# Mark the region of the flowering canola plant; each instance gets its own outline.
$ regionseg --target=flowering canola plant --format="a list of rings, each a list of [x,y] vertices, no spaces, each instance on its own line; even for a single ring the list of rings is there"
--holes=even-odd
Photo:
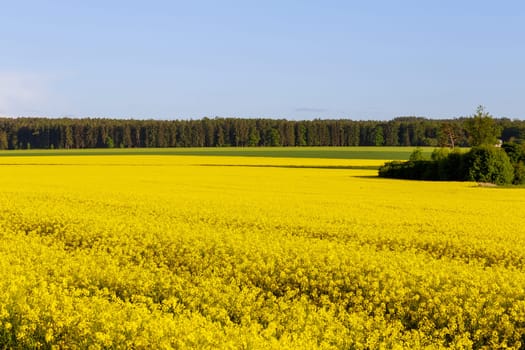
[[[379,161],[353,160],[179,156],[43,156],[0,158],[0,341],[2,348],[116,348],[157,349],[212,348],[237,349],[512,348],[525,347],[525,210],[525,189],[481,188],[472,183],[406,181],[376,178],[376,171],[358,168],[383,164]]]

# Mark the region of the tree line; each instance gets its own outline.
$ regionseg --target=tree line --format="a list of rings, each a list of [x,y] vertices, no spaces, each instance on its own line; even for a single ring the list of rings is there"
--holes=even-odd
[[[439,147],[470,146],[470,136],[467,131],[470,118],[443,119],[439,120],[416,117],[400,117],[389,121],[323,120],[296,121],[280,119],[205,118],[198,120],[134,120],[86,118],[81,119],[63,118],[50,119],[46,118],[0,118],[0,149],[61,149],[131,147],[221,147],[226,146],[245,147],[268,146],[428,146]],[[525,138],[525,121],[499,118],[493,119],[503,141],[520,141]]]

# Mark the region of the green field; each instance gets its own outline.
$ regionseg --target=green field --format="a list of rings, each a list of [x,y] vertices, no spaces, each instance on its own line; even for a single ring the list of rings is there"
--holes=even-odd
[[[0,156],[41,156],[64,155],[78,156],[81,155],[175,155],[208,156],[228,156],[290,158],[319,158],[342,159],[374,159],[397,160],[406,160],[416,147],[252,147],[248,148],[228,147],[223,148],[138,148],[116,149],[85,149],[63,150],[18,150],[0,151]],[[430,147],[422,147],[423,155],[429,156],[434,148]]]

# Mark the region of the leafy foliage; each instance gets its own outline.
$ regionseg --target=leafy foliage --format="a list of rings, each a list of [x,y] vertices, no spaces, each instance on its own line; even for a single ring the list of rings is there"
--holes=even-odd
[[[423,154],[423,153],[420,148],[417,148],[410,154],[409,159],[411,161],[420,161],[424,159]]]
[[[509,158],[504,150],[489,146],[485,146],[483,147],[475,147],[469,152],[465,154],[465,160],[467,171],[467,180],[481,182],[485,182],[497,184],[511,184],[513,180],[514,174],[513,168]]]
[[[473,147],[468,153],[451,152],[443,150],[436,150],[432,153],[431,160],[421,160],[416,157],[411,157],[409,161],[405,162],[388,162],[379,169],[379,176],[384,177],[407,179],[430,180],[476,181],[498,184],[510,184],[515,182],[514,168],[506,152],[502,149],[490,146],[483,146],[481,147]]]
[[[485,111],[483,106],[479,106],[476,111],[476,112],[472,117],[465,120],[465,128],[468,132],[469,144],[472,146],[495,145],[497,141],[497,137],[501,134],[501,129],[496,123],[491,115]]]
[[[517,185],[521,184],[525,184],[525,144],[509,143],[504,143],[502,146],[505,151],[509,157],[513,166],[514,170],[514,176],[513,183]]]

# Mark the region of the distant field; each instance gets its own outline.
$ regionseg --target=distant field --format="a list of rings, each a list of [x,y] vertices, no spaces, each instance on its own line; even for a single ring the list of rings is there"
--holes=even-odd
[[[39,156],[68,155],[72,156],[87,155],[171,155],[206,156],[232,156],[255,157],[290,158],[316,158],[339,159],[369,159],[406,160],[416,147],[254,147],[248,148],[227,147],[223,148],[142,148],[120,149],[97,149],[53,150],[26,150],[0,151],[0,156]],[[429,156],[434,147],[422,147],[423,154]]]

